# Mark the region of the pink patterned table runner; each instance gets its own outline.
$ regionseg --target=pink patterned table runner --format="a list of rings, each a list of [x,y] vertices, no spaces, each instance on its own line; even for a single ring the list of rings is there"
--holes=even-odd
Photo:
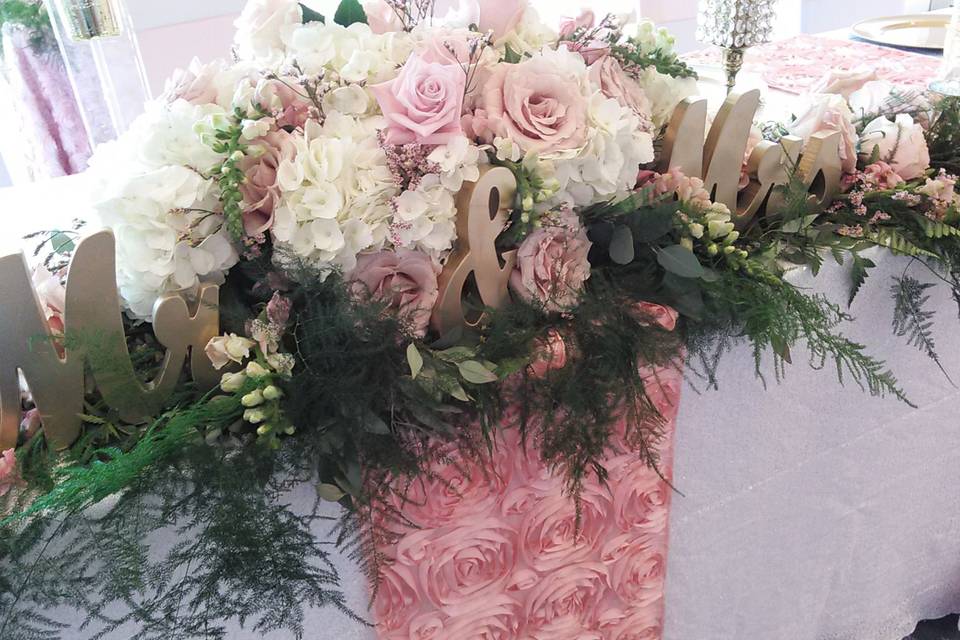
[[[403,507],[404,515],[418,526],[382,552],[389,560],[374,604],[379,637],[388,640],[657,640],[662,637],[669,508],[672,490],[667,482],[635,456],[612,450],[606,465],[610,473],[608,487],[591,480],[584,489],[580,532],[576,531],[574,502],[563,492],[563,478],[547,469],[533,447],[522,449],[517,429],[505,429],[499,439],[493,469],[485,473],[454,453],[449,463],[436,466],[436,478],[417,482]],[[662,470],[668,479],[672,472],[674,431],[683,375],[676,367],[647,371],[647,392],[666,420],[665,435],[660,448]]]
[[[876,70],[878,77],[904,87],[924,88],[936,73],[940,64],[940,58],[854,41],[838,40],[818,36],[800,35],[786,40],[771,43],[747,50],[744,67],[745,71],[760,74],[770,87],[791,93],[800,94],[807,92],[829,70],[849,70],[866,67]],[[692,53],[683,57],[689,64],[720,64],[721,54],[717,47]]]

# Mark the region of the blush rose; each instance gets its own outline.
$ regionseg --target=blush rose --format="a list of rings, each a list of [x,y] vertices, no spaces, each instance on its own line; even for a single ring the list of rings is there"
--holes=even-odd
[[[877,153],[879,160],[887,163],[903,180],[912,180],[923,175],[930,166],[930,156],[922,126],[916,123],[909,114],[898,114],[893,122],[884,116],[877,117],[865,127],[860,138],[861,158],[868,162]]]
[[[359,298],[367,298],[376,302],[386,304],[387,308],[408,324],[413,335],[422,336],[426,334],[434,306],[439,296],[438,279],[441,269],[439,264],[426,254],[418,251],[401,249],[396,251],[386,251],[359,256],[356,268],[348,275],[353,284],[354,294]]]
[[[576,306],[585,283],[590,276],[590,264],[588,258],[591,243],[575,214],[566,211],[556,224],[546,224],[525,239],[517,252],[517,267],[511,276],[510,283],[512,290],[523,299],[543,305],[544,309],[551,312],[567,311]]]
[[[449,142],[462,134],[461,120],[466,79],[463,69],[458,65],[427,62],[414,53],[407,61],[397,78],[371,87],[387,121],[386,142],[393,145],[414,143],[439,145]]]

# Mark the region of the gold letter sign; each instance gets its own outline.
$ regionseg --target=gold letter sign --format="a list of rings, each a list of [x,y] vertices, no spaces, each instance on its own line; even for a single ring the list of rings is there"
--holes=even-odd
[[[513,202],[516,190],[516,181],[511,171],[504,167],[484,168],[477,183],[466,183],[458,195],[457,202],[458,215],[456,223],[458,234],[457,244],[440,277],[439,284],[440,295],[432,319],[434,326],[442,336],[464,325],[474,327],[482,322],[483,314],[470,314],[464,308],[464,297],[468,282],[472,273],[482,305],[494,309],[503,307],[509,300],[508,282],[516,263],[516,252],[504,253],[501,258],[496,248],[496,240],[505,227]]]
[[[156,302],[154,328],[159,342],[168,349],[156,380],[146,385],[139,383],[125,341],[115,273],[115,241],[112,232],[101,231],[79,242],[68,272],[64,318],[66,340],[63,357],[58,353],[32,283],[29,268],[22,253],[0,257],[0,401],[0,451],[16,446],[21,416],[18,370],[24,374],[43,422],[45,434],[52,446],[62,449],[70,446],[80,433],[85,389],[84,373],[86,364],[106,402],[123,420],[134,421],[152,418],[162,409],[180,377],[188,351],[192,351],[191,366],[194,379],[202,389],[214,387],[218,377],[202,350],[208,341],[219,333],[218,286],[202,285],[196,310],[190,311],[184,298],[171,294]]]

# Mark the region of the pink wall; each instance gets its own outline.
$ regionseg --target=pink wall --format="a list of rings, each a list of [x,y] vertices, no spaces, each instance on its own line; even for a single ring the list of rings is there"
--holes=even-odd
[[[166,81],[176,69],[186,67],[195,56],[205,62],[218,58],[229,58],[234,31],[233,22],[236,16],[229,15],[140,31],[138,35],[142,54],[147,73],[154,95],[158,95],[162,91]]]

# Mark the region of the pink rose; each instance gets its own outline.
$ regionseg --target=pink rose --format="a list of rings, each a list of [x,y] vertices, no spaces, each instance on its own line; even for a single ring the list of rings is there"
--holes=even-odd
[[[583,9],[577,18],[572,18],[566,17],[561,21],[559,29],[559,36],[561,40],[571,39],[578,30],[588,30],[593,28],[596,22],[595,13],[589,9]]]
[[[521,245],[517,254],[517,267],[511,276],[510,285],[515,294],[526,301],[542,304],[547,311],[554,312],[566,311],[576,306],[585,282],[590,276],[590,265],[588,256],[591,244],[584,229],[576,215],[569,211],[564,213],[554,226],[545,225],[528,236]]]
[[[834,94],[841,95],[845,99],[849,99],[852,94],[861,89],[867,83],[878,79],[875,68],[864,68],[857,70],[832,70],[827,72],[808,92],[818,94]]]
[[[597,609],[607,591],[606,583],[608,578],[606,567],[599,563],[567,564],[551,573],[544,574],[541,580],[529,593],[525,604],[527,620],[530,630],[540,629],[559,619],[569,617],[587,625],[593,622],[597,615]]]
[[[523,624],[522,605],[511,597],[504,595],[491,595],[444,609],[450,617],[445,623],[445,633],[443,637],[450,640],[514,640],[518,638]]]
[[[404,27],[399,15],[386,0],[363,0],[362,5],[367,17],[367,22],[374,34],[383,34],[402,31]]]
[[[904,179],[887,163],[882,161],[878,161],[865,167],[863,179],[869,184],[883,190],[892,189],[904,183]]]
[[[652,606],[632,608],[608,636],[609,640],[662,640],[662,603]]]
[[[444,144],[462,135],[461,121],[466,78],[463,69],[456,65],[424,62],[417,54],[412,54],[397,77],[393,80],[370,87],[374,94],[388,123],[386,143],[393,145],[413,143],[428,144]]]
[[[538,572],[554,571],[561,567],[590,559],[598,549],[603,537],[607,532],[607,519],[611,512],[611,503],[604,489],[589,486],[583,491],[579,527],[576,506],[569,496],[565,495],[555,480],[543,484],[541,492],[542,499],[524,516],[519,535],[520,550],[529,565]]]
[[[930,166],[930,156],[922,126],[916,123],[909,114],[899,114],[892,123],[886,116],[880,116],[865,126],[860,138],[860,157],[867,163],[877,154],[880,160],[887,163],[902,178],[909,181],[922,176]]]
[[[858,137],[853,122],[853,114],[844,98],[838,95],[823,94],[809,97],[810,102],[806,110],[799,115],[788,128],[788,133],[801,137],[807,142],[814,133],[827,132],[837,132],[841,133],[840,154],[843,172],[852,173],[856,170]]]
[[[640,302],[635,304],[631,310],[631,315],[636,318],[638,322],[647,325],[654,325],[658,326],[666,331],[671,332],[675,330],[680,315],[672,308],[661,305],[648,302]]]
[[[545,337],[537,340],[534,349],[533,360],[528,367],[529,374],[536,378],[545,378],[550,371],[564,368],[566,364],[566,347],[563,339],[559,332],[554,329],[550,329]]]
[[[516,64],[501,64],[496,66],[482,87],[477,112],[473,115],[479,119],[473,123],[473,130],[491,143],[496,136],[512,139],[524,152],[532,151],[542,154],[578,149],[586,143],[587,117],[587,104],[576,76],[565,72],[554,60],[538,56]]]
[[[479,30],[483,33],[492,32],[495,41],[500,40],[516,29],[522,20],[529,4],[528,0],[474,0],[479,6],[479,13],[480,19],[478,24]]]
[[[53,334],[62,335],[65,329],[63,316],[66,302],[66,291],[62,277],[49,271],[44,265],[40,264],[33,269],[32,276],[33,285],[41,304],[46,319]]]
[[[239,186],[244,199],[243,223],[246,235],[252,237],[264,234],[273,226],[275,211],[281,199],[281,191],[278,179],[279,168],[283,162],[292,162],[297,153],[294,137],[283,130],[274,130],[258,140],[256,144],[264,152],[256,158],[251,154],[245,155],[239,167],[247,179]]]
[[[302,89],[297,89],[298,79],[290,76],[278,79],[263,79],[257,85],[254,92],[254,100],[268,109],[275,119],[277,128],[302,129],[311,117],[312,111],[315,107],[302,93]]]
[[[590,65],[589,72],[590,81],[599,88],[606,97],[616,99],[621,106],[632,110],[637,114],[643,117],[644,123],[650,125],[646,130],[651,131],[653,126],[650,120],[652,111],[651,103],[638,83],[627,75],[623,70],[619,62],[613,56],[606,56]]]
[[[434,306],[439,296],[438,279],[441,269],[438,263],[426,254],[415,250],[400,249],[396,251],[386,251],[358,256],[357,265],[348,277],[354,283],[354,292],[360,298],[366,297],[375,302],[385,304],[387,308],[408,324],[412,334],[421,337],[426,334]]]
[[[219,97],[219,89],[217,85],[217,78],[226,71],[225,64],[220,60],[207,64],[203,64],[195,57],[186,69],[179,69],[175,71],[171,78],[167,80],[163,97],[166,101],[171,102],[181,99],[196,105],[217,104]]]
[[[381,569],[374,607],[375,620],[379,628],[385,631],[394,631],[401,628],[409,622],[418,605],[422,599],[417,587],[416,578],[411,570],[406,566],[395,564],[386,564]]]
[[[476,39],[477,35],[471,32],[462,30],[435,30],[419,47],[417,53],[424,62],[448,65],[458,65],[468,63],[471,59],[471,41]]]
[[[441,529],[429,529],[414,533],[401,540],[397,547],[398,561],[408,565],[417,572],[426,597],[439,609],[465,604],[472,600],[503,592],[505,583],[515,569],[516,531],[496,518],[481,518],[469,524]]]
[[[38,409],[34,408],[25,412],[21,420],[20,431],[25,435],[27,439],[31,439],[39,430],[42,426],[42,420]]]
[[[11,448],[0,454],[0,496],[4,496],[15,486],[20,482],[17,471],[15,451]]]

